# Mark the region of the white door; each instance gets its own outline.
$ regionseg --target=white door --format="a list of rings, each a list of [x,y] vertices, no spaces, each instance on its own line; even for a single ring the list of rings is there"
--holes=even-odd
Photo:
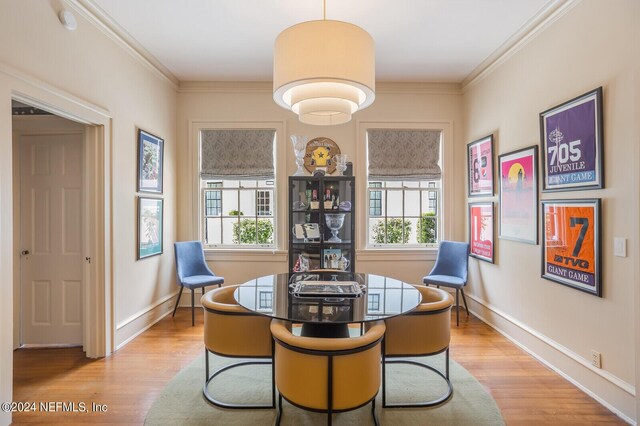
[[[20,159],[21,187],[20,191],[21,241],[21,344],[49,345],[60,344],[82,345],[82,304],[83,282],[82,237],[82,163],[83,135],[75,134],[24,135],[20,139]]]

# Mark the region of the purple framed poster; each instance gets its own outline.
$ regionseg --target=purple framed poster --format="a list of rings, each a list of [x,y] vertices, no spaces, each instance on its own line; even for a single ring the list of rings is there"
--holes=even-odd
[[[537,160],[538,146],[533,146],[499,155],[499,179],[500,214],[499,227],[499,238],[533,244],[538,244],[538,166]]]
[[[602,114],[602,86],[576,98],[541,113],[540,119],[541,144],[543,163],[543,192],[595,189],[604,188],[603,157],[602,147],[603,143]]]
[[[492,196],[494,192],[493,189],[493,135],[490,135],[472,142],[467,145],[468,192],[469,197],[478,196]]]

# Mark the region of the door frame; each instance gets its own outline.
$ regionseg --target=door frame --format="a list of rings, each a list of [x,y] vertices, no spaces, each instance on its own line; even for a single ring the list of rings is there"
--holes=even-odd
[[[10,93],[11,98],[85,125],[83,189],[84,202],[83,215],[86,219],[83,224],[83,256],[91,258],[91,263],[84,262],[83,275],[85,282],[83,296],[83,348],[90,359],[106,356],[114,351],[114,320],[113,308],[114,292],[112,267],[111,152],[112,119],[109,112],[40,82],[26,81],[22,76]],[[20,286],[19,247],[20,242],[19,233],[17,239],[14,231],[13,246],[13,285],[14,291]],[[19,313],[13,312],[14,323],[17,315],[19,323]],[[14,229],[19,218],[13,217]],[[11,170],[15,181],[16,170]],[[14,206],[16,201],[14,192]]]

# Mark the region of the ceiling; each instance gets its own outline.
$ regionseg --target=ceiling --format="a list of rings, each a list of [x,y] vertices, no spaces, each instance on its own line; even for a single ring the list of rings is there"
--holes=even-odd
[[[272,81],[272,53],[274,40],[281,31],[294,24],[323,18],[323,0],[79,0],[145,55],[181,81]],[[480,67],[523,36],[554,8],[565,0],[326,0],[327,19],[346,21],[360,26],[372,35],[376,49],[376,80],[384,82],[462,82]]]

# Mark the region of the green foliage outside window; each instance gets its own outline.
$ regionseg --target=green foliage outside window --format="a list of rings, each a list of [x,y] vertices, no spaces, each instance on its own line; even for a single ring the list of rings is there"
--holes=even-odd
[[[436,228],[437,224],[436,220],[435,213],[424,213],[418,222],[417,227],[417,239],[418,243],[426,244],[433,243],[437,243],[437,237]]]
[[[405,244],[409,241],[409,237],[411,233],[411,222],[405,219],[404,221],[400,218],[388,218],[386,222],[386,230],[385,227],[385,221],[377,222],[372,231],[373,242],[377,244]]]
[[[233,224],[233,238],[232,240],[234,244],[273,244],[273,234],[274,230],[273,223],[267,219],[243,219]],[[229,216],[244,216],[243,212],[235,210],[229,212]]]

